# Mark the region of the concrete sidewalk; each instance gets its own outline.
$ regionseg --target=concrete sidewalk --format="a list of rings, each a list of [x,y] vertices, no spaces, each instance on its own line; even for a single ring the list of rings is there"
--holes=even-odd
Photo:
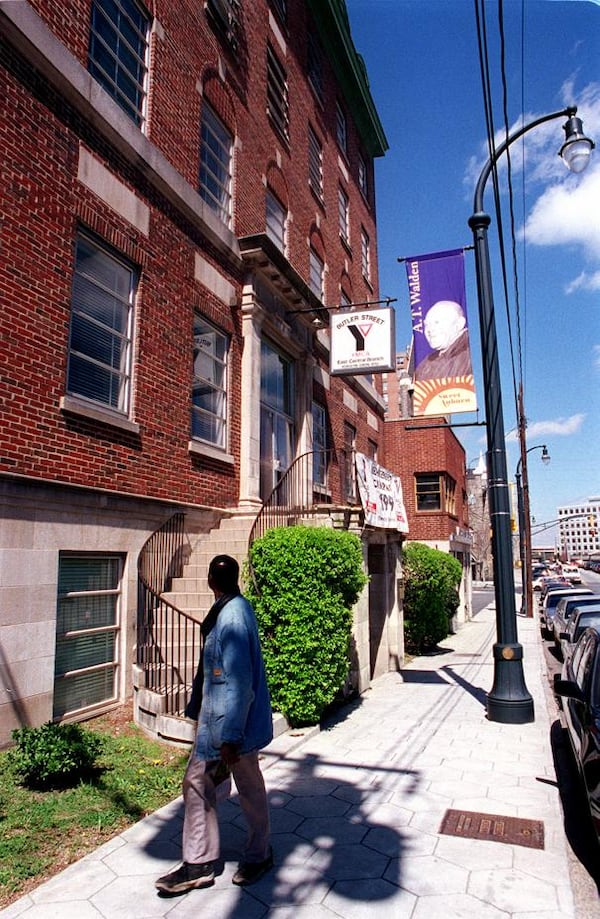
[[[519,639],[524,648],[525,681],[535,703],[535,723],[509,726],[486,721],[484,696],[493,683],[492,646],[495,639],[495,613],[488,607],[442,644],[444,653],[416,659],[399,673],[387,674],[322,730],[281,736],[264,753],[265,776],[271,805],[275,869],[253,886],[242,890],[230,884],[244,838],[243,820],[235,795],[221,806],[223,869],[212,888],[169,899],[157,895],[153,880],[179,862],[182,819],[181,798],[154,813],[2,911],[2,916],[32,919],[145,919],[205,915],[215,919],[274,917],[278,919],[316,919],[323,917],[410,919],[576,919],[560,800],[554,770],[549,731],[556,712],[549,710],[543,653],[536,620],[518,617]],[[448,809],[541,821],[543,825],[544,848],[447,835],[439,830]]]

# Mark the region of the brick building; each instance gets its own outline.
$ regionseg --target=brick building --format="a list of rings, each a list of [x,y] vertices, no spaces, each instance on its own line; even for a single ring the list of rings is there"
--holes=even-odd
[[[465,485],[465,450],[445,418],[420,418],[391,419],[386,421],[384,464],[397,471],[401,479],[409,528],[409,539],[421,542],[451,554],[459,560],[463,568],[463,576],[460,588],[460,603],[457,613],[457,625],[471,618],[471,585],[472,581],[471,558],[473,536],[469,526],[468,498]]]
[[[378,300],[377,255],[373,162],[388,147],[341,0],[180,0],[115,0],[25,0],[0,4],[0,137],[3,153],[0,283],[3,338],[0,477],[0,673],[0,745],[18,724],[89,716],[135,694],[138,720],[169,736],[164,682],[183,664],[167,658],[153,630],[162,616],[170,654],[174,621],[194,629],[210,601],[203,578],[210,553],[227,550],[244,558],[249,530],[266,499],[295,461],[311,506],[328,525],[354,526],[361,532],[371,584],[355,610],[352,684],[359,689],[402,658],[402,629],[396,587],[400,572],[400,534],[362,528],[353,469],[354,450],[382,460],[385,406],[378,385],[368,376],[332,377],[324,306]],[[138,565],[151,598],[140,601]]]

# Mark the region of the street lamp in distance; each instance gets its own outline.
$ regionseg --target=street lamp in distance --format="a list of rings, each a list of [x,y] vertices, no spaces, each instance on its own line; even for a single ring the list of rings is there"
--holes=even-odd
[[[578,174],[586,168],[594,143],[583,134],[582,121],[576,117],[577,107],[569,108],[540,117],[516,130],[492,152],[479,177],[474,196],[474,211],[468,222],[473,234],[477,283],[483,378],[486,411],[487,441],[488,490],[492,538],[497,640],[494,646],[494,684],[487,697],[487,715],[489,720],[504,723],[526,723],[534,720],[533,700],[526,687],[523,673],[522,648],[517,639],[516,613],[509,490],[496,329],[490,259],[487,234],[492,218],[482,209],[486,183],[499,158],[512,143],[537,126],[560,117],[568,117],[564,125],[565,137],[560,153],[567,167]]]
[[[521,614],[529,617],[533,616],[533,604],[531,574],[532,564],[531,525],[529,501],[528,471],[526,458],[529,453],[536,450],[542,450],[541,459],[546,466],[551,458],[546,445],[534,445],[526,450],[517,463],[515,474],[518,508],[519,546],[522,582],[522,601]]]

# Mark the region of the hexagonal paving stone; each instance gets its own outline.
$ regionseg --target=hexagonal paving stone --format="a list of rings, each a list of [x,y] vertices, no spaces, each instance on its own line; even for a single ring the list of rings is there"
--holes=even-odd
[[[306,819],[296,830],[297,835],[309,840],[327,839],[337,844],[342,843],[349,845],[359,844],[367,833],[369,828],[367,824],[353,824],[342,817],[321,817]]]
[[[462,893],[466,892],[469,873],[462,868],[435,856],[405,856],[399,860],[393,859],[383,878],[399,884],[419,897],[423,896],[441,894]]]
[[[436,850],[436,856],[447,860],[467,870],[472,870],[484,868],[497,868],[508,867],[512,866],[513,850],[511,846],[493,841],[468,839],[444,835],[440,837]]]
[[[390,859],[361,845],[344,845],[336,844],[327,849],[323,847],[317,850],[307,863],[333,880],[339,880],[383,877]]]
[[[102,889],[115,880],[115,873],[102,862],[82,860],[71,865],[31,892],[31,899],[37,904],[67,901],[81,898],[81,892],[85,891],[86,898]]]
[[[331,880],[324,878],[322,872],[309,862],[302,864],[277,866],[274,871],[270,872],[253,885],[250,891],[253,897],[272,907],[281,906],[296,906],[321,903],[331,886]]]
[[[446,919],[507,919],[506,913],[467,894],[444,894],[436,896],[427,896],[419,898],[412,919],[434,919],[434,917],[442,916]]]
[[[398,858],[399,854],[403,847],[402,838],[396,829],[392,827],[372,827],[367,833],[362,842],[366,846],[391,858]]]
[[[321,796],[320,795],[295,798],[287,804],[287,810],[306,817],[337,817],[342,815],[349,811],[351,806],[348,802],[330,795],[326,796]]]
[[[388,919],[411,919],[417,898],[412,894],[380,878],[336,882],[323,901],[323,905],[332,909],[336,916],[342,916],[346,919],[381,919],[383,915]],[[434,913],[428,918],[433,919]]]
[[[467,892],[492,905],[509,913],[534,911],[557,910],[559,904],[556,890],[549,879],[542,881],[512,869],[473,871],[470,875]]]

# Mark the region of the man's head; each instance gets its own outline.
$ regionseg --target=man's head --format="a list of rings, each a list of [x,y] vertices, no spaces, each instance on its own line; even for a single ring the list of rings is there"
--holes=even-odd
[[[466,320],[460,304],[454,301],[447,301],[443,300],[435,303],[427,312],[424,322],[424,334],[430,346],[435,350],[444,351],[456,340],[466,327]]]
[[[223,594],[235,593],[238,589],[239,569],[238,562],[233,558],[227,555],[216,555],[209,564],[208,579],[209,586],[213,591]]]

